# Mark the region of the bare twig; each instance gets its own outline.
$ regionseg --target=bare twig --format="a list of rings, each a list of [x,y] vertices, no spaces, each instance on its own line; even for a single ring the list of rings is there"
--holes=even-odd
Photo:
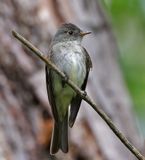
[[[83,91],[77,86],[69,79],[67,79],[66,75],[57,68],[55,64],[54,64],[46,57],[45,57],[43,53],[35,47],[28,41],[23,37],[21,35],[14,31],[12,31],[13,36],[16,38],[28,48],[35,54],[47,65],[55,71],[63,78],[65,79],[67,84],[71,86],[74,91],[83,99],[89,104],[90,104],[93,109],[97,112],[108,125],[111,129],[122,142],[136,157],[137,159],[141,160],[145,160],[145,157],[139,152],[137,148],[132,145],[124,135],[114,124],[110,118],[105,114],[103,110],[99,109],[92,99],[88,96],[86,92]]]

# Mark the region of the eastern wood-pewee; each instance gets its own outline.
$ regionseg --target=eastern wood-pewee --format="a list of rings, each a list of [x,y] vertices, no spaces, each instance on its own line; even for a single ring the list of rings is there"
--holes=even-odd
[[[73,24],[69,23],[64,24],[60,27],[55,35],[50,47],[49,56],[50,60],[63,72],[65,73],[68,78],[72,80],[75,84],[83,90],[85,90],[90,69],[92,67],[92,63],[90,57],[85,48],[81,46],[81,42],[83,37],[91,32],[84,32]],[[82,100],[71,87],[67,84],[65,82],[59,75],[47,66],[46,67],[46,81],[48,96],[52,111],[54,119],[54,126],[51,143],[50,152],[51,154],[55,154],[60,148],[64,153],[68,152],[68,121],[71,128],[75,121],[78,112],[80,107],[81,101]],[[69,105],[70,107],[70,113],[69,110]],[[68,113],[69,115],[69,121],[68,118]]]

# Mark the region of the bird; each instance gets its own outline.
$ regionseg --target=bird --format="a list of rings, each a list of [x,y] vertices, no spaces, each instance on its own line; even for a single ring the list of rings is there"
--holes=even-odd
[[[74,82],[81,90],[85,91],[88,79],[89,72],[92,67],[92,62],[90,57],[87,51],[81,44],[82,40],[84,36],[89,34],[92,32],[83,32],[80,28],[75,25],[71,23],[63,23],[58,29],[51,42],[48,56],[49,60],[55,64],[66,76],[66,77]],[[68,144],[68,126],[72,128],[76,119],[81,103],[82,99],[66,82],[66,80],[61,77],[56,73],[53,69],[46,65],[45,67],[46,81],[46,85],[48,97],[51,108],[52,113],[54,120],[54,125],[52,133],[50,148],[50,154],[56,154],[60,148],[62,152],[67,153],[69,149]]]

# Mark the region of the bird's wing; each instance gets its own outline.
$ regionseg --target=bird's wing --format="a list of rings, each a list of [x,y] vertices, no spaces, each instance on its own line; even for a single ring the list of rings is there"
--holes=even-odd
[[[77,95],[72,99],[71,104],[70,113],[69,122],[69,126],[72,127],[73,127],[73,125],[77,116],[77,114],[79,110],[81,104],[82,98],[78,95]],[[88,53],[85,48],[82,48],[84,53],[85,53],[86,59],[86,69],[87,71],[85,79],[81,87],[82,90],[85,90],[88,79],[88,75],[89,75],[90,68],[92,68],[92,62],[90,57]]]
[[[56,122],[58,122],[59,121],[58,116],[59,118],[57,108],[55,103],[54,96],[54,92],[52,84],[52,77],[51,72],[52,70],[47,68],[50,68],[47,66],[45,66],[46,78],[46,85],[48,97],[50,103],[53,116]]]

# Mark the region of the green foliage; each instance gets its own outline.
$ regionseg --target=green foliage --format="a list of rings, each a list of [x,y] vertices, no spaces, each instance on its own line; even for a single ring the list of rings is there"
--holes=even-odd
[[[138,115],[140,123],[140,126],[145,127],[144,125],[143,124],[145,120],[145,0],[125,0],[127,1],[119,0],[104,0],[104,4],[108,11],[109,16],[110,15],[116,36],[118,40],[118,43],[120,51],[120,61],[126,82],[133,100],[134,102],[135,110]],[[144,130],[144,136],[145,134],[145,128],[141,129]]]

